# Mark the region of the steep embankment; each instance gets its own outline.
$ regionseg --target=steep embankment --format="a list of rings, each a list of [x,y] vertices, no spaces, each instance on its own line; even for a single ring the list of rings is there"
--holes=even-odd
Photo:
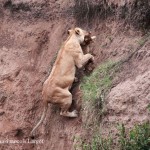
[[[150,103],[150,70],[149,66],[150,62],[150,54],[149,50],[150,46],[148,31],[150,21],[149,14],[149,1],[130,1],[129,3],[107,0],[109,1],[87,1],[77,0],[73,1],[33,0],[1,0],[0,7],[0,88],[0,141],[9,139],[8,144],[0,144],[0,149],[4,150],[17,149],[31,149],[70,150],[80,146],[80,143],[76,137],[85,138],[85,141],[89,139],[97,127],[105,136],[109,132],[116,133],[115,125],[118,123],[124,123],[128,128],[132,126],[136,123],[140,123],[149,119],[149,113],[147,108]],[[79,26],[92,31],[97,37],[95,43],[90,47],[95,55],[95,66],[102,64],[108,60],[115,61],[121,60],[121,65],[113,75],[111,83],[104,94],[105,89],[101,90],[105,97],[104,110],[105,113],[99,115],[102,117],[95,116],[95,106],[88,107],[86,102],[81,98],[81,93],[77,88],[74,98],[80,104],[82,99],[83,103],[83,110],[78,119],[71,119],[60,117],[58,108],[50,105],[46,118],[43,123],[36,132],[35,140],[44,140],[44,143],[38,144],[28,144],[28,136],[32,128],[36,124],[40,117],[42,110],[41,92],[43,83],[49,74],[56,54],[67,35],[67,30],[75,26]],[[19,140],[21,143],[11,144],[9,140]],[[97,79],[101,79],[100,75]]]

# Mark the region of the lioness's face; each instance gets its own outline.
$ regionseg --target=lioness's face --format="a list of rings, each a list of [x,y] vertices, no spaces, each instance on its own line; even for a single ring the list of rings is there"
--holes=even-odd
[[[77,36],[77,40],[78,39],[80,44],[89,44],[92,40],[93,42],[93,39],[97,38],[94,36],[91,37],[91,33],[84,30],[80,28],[74,28],[76,29],[68,30],[68,32],[71,36],[71,34],[75,34]]]
[[[81,29],[82,28],[75,28],[74,31],[75,29],[75,34],[76,34],[81,45],[84,41],[85,39],[85,37],[89,37],[91,33]]]

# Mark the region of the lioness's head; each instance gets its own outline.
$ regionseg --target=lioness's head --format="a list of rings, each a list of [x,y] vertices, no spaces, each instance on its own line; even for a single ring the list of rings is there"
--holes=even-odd
[[[80,44],[88,44],[96,38],[95,36],[91,36],[91,32],[88,32],[80,28],[76,27],[75,29],[68,30],[69,35],[75,34]]]

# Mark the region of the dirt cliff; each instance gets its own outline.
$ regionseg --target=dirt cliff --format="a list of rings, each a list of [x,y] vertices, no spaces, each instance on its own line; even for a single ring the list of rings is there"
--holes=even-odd
[[[0,80],[0,142],[5,141],[0,146],[0,150],[27,150],[31,149],[36,150],[40,149],[47,150],[73,150],[76,143],[74,137],[85,135],[90,136],[83,127],[85,121],[90,119],[90,114],[86,115],[83,107],[79,117],[75,119],[66,118],[59,116],[59,108],[50,105],[45,119],[43,123],[38,129],[34,138],[29,140],[28,135],[41,116],[42,108],[42,99],[41,94],[43,81],[44,82],[49,74],[57,53],[63,42],[67,36],[67,30],[73,27],[78,26],[91,31],[93,35],[97,36],[96,41],[90,47],[91,51],[95,54],[95,67],[108,60],[118,61],[119,60],[124,60],[120,69],[117,73],[113,80],[114,85],[108,93],[106,97],[106,114],[99,123],[102,127],[102,132],[107,135],[108,129],[115,133],[115,129],[112,125],[121,122],[125,124],[128,128],[132,127],[135,123],[140,123],[149,120],[150,112],[146,109],[150,103],[150,39],[149,33],[150,15],[150,2],[147,0],[130,0],[126,1],[108,0],[89,1],[77,0],[72,1],[68,0],[65,1],[61,0],[0,0]],[[74,100],[81,102],[82,97],[75,96]],[[18,140],[19,143],[12,144],[11,140]],[[78,90],[73,94],[80,95],[80,91]]]

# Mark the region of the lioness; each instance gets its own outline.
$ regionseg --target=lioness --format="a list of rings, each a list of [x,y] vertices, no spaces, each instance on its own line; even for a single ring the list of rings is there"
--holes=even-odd
[[[69,36],[68,38],[60,50],[51,72],[47,80],[44,82],[43,89],[42,93],[44,106],[44,110],[41,118],[37,125],[35,126],[31,132],[32,135],[34,131],[40,124],[41,124],[45,116],[48,107],[48,103],[56,104],[60,106],[61,110],[60,115],[68,117],[77,117],[78,115],[77,111],[75,110],[69,113],[69,109],[72,103],[72,95],[69,91],[75,78],[76,67],[79,68],[83,67],[88,61],[89,59],[94,60],[94,57],[90,54],[88,54],[84,55],[81,47],[80,44],[86,43],[85,38],[87,41],[87,38],[91,40],[95,38],[95,36],[91,37],[91,33],[81,29],[82,28],[74,28],[76,29],[69,30]]]

